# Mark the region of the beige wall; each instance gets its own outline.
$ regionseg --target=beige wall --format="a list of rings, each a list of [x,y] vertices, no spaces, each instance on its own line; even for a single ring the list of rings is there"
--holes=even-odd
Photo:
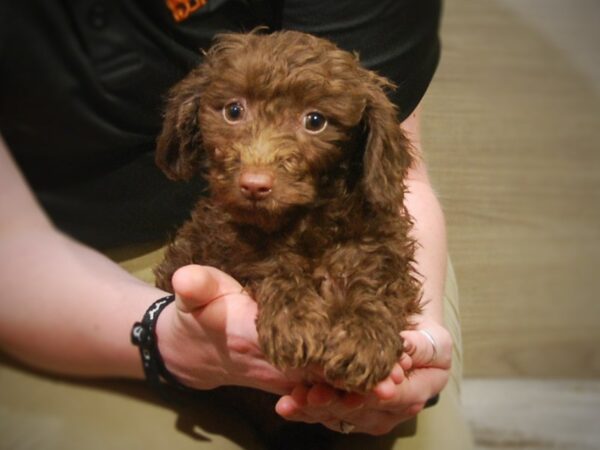
[[[551,41],[504,5],[492,0],[447,0],[445,6],[442,62],[425,102],[423,131],[426,155],[434,183],[446,211],[451,254],[459,277],[465,346],[465,376],[600,376],[600,181],[600,96],[591,83]]]

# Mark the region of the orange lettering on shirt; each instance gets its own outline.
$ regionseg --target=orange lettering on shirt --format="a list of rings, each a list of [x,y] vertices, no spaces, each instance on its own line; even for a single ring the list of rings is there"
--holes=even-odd
[[[193,13],[204,6],[205,6],[208,0],[166,0],[166,3],[172,14],[175,21],[177,22],[181,22],[185,20]]]

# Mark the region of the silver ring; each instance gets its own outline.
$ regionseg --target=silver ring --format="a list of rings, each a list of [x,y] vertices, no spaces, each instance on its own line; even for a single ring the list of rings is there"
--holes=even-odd
[[[426,337],[428,341],[432,344],[433,352],[433,353],[430,359],[427,363],[427,364],[431,364],[437,357],[438,354],[437,343],[433,336],[432,335],[429,331],[424,329],[417,330]]]
[[[345,421],[341,420],[339,424],[339,428],[341,433],[344,434],[348,434],[352,432],[355,428],[355,425],[352,424]]]

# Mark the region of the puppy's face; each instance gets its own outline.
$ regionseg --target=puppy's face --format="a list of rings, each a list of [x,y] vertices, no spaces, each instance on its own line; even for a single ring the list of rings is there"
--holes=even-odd
[[[341,50],[329,42],[303,33],[285,32],[271,35],[235,34],[222,36],[206,55],[203,64],[172,90],[164,127],[158,143],[157,162],[171,178],[189,178],[199,169],[208,180],[213,198],[238,222],[257,226],[268,231],[277,230],[289,218],[322,200],[320,193],[342,176],[348,176],[348,167],[356,157],[358,138],[365,129],[369,129],[369,143],[383,154],[384,141],[389,141],[386,133],[373,134],[371,122],[397,128],[394,109],[383,92],[386,81],[359,66],[356,56]],[[364,153],[366,168],[372,165],[367,159],[375,159]],[[380,167],[386,165],[384,158],[376,157]],[[378,170],[373,169],[371,178],[378,176]],[[403,167],[397,167],[398,173],[403,174]],[[383,103],[383,109],[374,105]]]
[[[356,62],[352,56],[300,34],[300,42],[275,43],[263,37],[224,41],[208,57],[209,79],[202,96],[199,117],[202,139],[208,160],[208,178],[215,201],[223,205],[237,221],[254,224],[266,229],[275,229],[295,212],[311,206],[318,198],[323,184],[331,178],[341,162],[347,159],[355,129],[361,120],[366,101],[353,90],[350,74],[355,70]]]

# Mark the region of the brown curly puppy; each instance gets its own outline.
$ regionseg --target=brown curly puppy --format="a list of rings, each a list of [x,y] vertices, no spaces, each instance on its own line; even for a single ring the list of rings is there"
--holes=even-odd
[[[159,287],[172,291],[170,280],[176,268],[192,263],[216,266],[239,280],[259,303],[257,326],[261,347],[272,363],[281,369],[321,366],[327,380],[350,391],[365,392],[387,376],[403,350],[399,332],[408,326],[407,317],[419,311],[420,287],[412,267],[415,243],[409,236],[412,221],[403,205],[405,185],[403,180],[412,161],[409,145],[399,126],[396,111],[383,90],[392,87],[389,81],[359,66],[357,56],[343,51],[328,41],[298,32],[288,31],[265,35],[255,33],[222,35],[205,56],[204,62],[171,90],[162,133],[158,141],[156,162],[169,177],[181,181],[199,175],[207,178],[211,195],[199,201],[190,220],[180,229],[156,272]]]

